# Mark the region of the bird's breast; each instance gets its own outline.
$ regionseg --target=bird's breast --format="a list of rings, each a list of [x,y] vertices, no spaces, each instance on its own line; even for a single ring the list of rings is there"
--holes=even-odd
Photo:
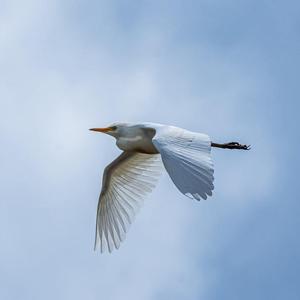
[[[151,139],[141,135],[137,135],[139,136],[127,137],[120,137],[117,141],[116,143],[118,147],[122,150],[127,151],[133,151],[143,153],[151,154],[155,154],[159,153],[153,144]]]

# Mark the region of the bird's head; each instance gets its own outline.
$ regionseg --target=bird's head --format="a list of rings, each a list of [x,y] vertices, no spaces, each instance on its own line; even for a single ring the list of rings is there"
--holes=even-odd
[[[132,124],[126,123],[121,123],[117,122],[112,124],[107,127],[101,128],[92,128],[89,130],[97,132],[105,133],[112,136],[116,138],[118,138],[126,133],[131,125]]]

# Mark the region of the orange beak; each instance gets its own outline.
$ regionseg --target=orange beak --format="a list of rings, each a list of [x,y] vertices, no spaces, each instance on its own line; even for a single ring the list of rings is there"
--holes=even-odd
[[[88,130],[99,132],[105,133],[110,131],[113,129],[111,127],[108,127],[104,128],[92,128]]]

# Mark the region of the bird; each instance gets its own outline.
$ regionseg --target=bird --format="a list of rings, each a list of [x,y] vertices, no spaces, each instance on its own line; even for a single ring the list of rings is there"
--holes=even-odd
[[[184,195],[195,200],[206,199],[211,196],[214,189],[214,167],[211,155],[211,148],[250,150],[250,146],[234,142],[222,144],[212,142],[207,134],[194,132],[173,126],[154,123],[133,123],[115,122],[107,127],[101,128],[90,128],[91,131],[107,134],[115,138],[117,147],[122,150],[121,154],[104,169],[101,192],[99,197],[97,209],[95,239],[94,250],[99,246],[101,252],[109,251],[110,253],[115,249],[119,249],[120,245],[124,240],[127,232],[146,196],[153,190],[164,168],[176,187]]]

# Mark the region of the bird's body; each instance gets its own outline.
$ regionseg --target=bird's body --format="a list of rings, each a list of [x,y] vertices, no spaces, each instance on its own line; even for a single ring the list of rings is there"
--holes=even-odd
[[[156,124],[143,123],[138,125],[132,124],[127,124],[127,126],[123,128],[122,133],[121,131],[121,136],[117,139],[116,144],[121,150],[126,151],[133,151],[141,153],[152,154],[157,154],[159,153],[153,144],[152,139],[156,132],[162,125]]]
[[[90,130],[106,133],[116,138],[116,144],[123,152],[119,157],[106,167],[103,176],[102,188],[98,203],[95,248],[100,241],[100,248],[103,252],[107,247],[110,253],[114,248],[119,248],[120,242],[124,240],[125,234],[144,198],[154,188],[163,166],[178,189],[185,195],[196,200],[205,199],[212,194],[214,188],[213,165],[211,157],[211,147],[238,149],[248,149],[248,147],[237,143],[221,144],[214,144],[207,135],[193,132],[172,126],[152,123],[131,124],[127,123],[116,123],[106,128],[94,128]]]

